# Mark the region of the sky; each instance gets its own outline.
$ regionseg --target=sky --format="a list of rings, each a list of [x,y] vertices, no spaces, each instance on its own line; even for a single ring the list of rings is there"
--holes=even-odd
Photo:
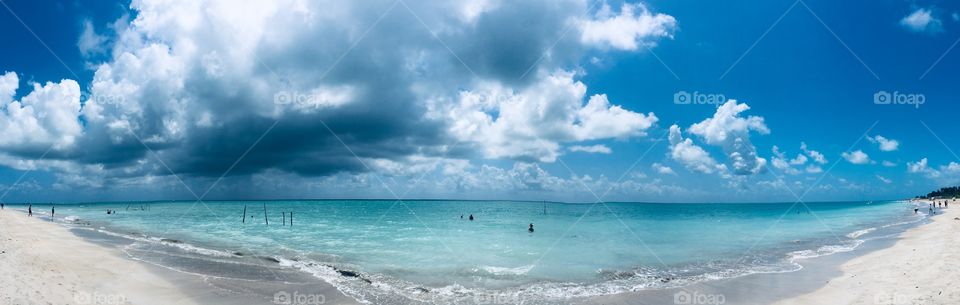
[[[954,135],[960,100],[957,96],[960,61],[960,4],[947,1],[778,1],[594,1],[590,0],[340,1],[161,1],[157,0],[113,1],[0,0],[0,202],[85,202],[90,201],[332,198],[545,200],[571,202],[622,201],[651,202],[779,202],[899,199],[923,194],[940,187],[960,184],[960,138]]]

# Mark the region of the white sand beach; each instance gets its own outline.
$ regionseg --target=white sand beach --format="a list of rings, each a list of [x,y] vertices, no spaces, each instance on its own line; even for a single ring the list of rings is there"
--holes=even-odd
[[[894,246],[854,258],[841,266],[842,276],[832,279],[822,287],[810,293],[777,302],[776,305],[839,304],[905,304],[960,304],[960,220],[954,219],[960,216],[960,203],[952,201],[949,208],[938,210],[939,215],[934,216],[932,223],[922,225],[905,232]]]
[[[71,233],[64,227],[36,217],[29,218],[23,213],[8,208],[0,213],[0,252],[0,275],[0,303],[9,304],[195,304],[175,283],[152,272],[143,264],[126,258],[117,251],[85,241]]]

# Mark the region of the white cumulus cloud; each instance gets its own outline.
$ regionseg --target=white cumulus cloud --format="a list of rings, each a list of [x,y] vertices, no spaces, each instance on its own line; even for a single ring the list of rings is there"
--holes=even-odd
[[[843,152],[841,155],[844,159],[853,164],[866,164],[870,163],[870,159],[868,155],[861,150],[857,150],[852,152]]]
[[[889,152],[890,151],[896,151],[899,146],[899,142],[893,139],[889,139],[879,135],[871,137],[867,137],[868,140],[873,143],[876,143],[881,151]]]
[[[933,9],[923,8],[919,8],[900,20],[900,25],[909,30],[916,32],[935,33],[943,31],[942,21],[934,15]]]
[[[584,44],[630,51],[635,50],[643,44],[654,45],[653,39],[671,37],[677,26],[675,18],[669,15],[659,13],[655,14],[649,11],[646,6],[641,3],[632,4],[626,3],[621,6],[619,13],[613,12],[610,6],[606,4],[591,18],[579,22],[581,33],[580,41]]]

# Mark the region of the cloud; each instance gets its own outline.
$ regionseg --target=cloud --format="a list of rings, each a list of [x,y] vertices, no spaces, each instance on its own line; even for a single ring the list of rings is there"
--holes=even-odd
[[[667,175],[671,175],[675,174],[675,173],[672,168],[666,166],[659,163],[653,163],[652,165],[651,163],[651,168],[655,171],[660,174]]]
[[[909,30],[914,32],[933,33],[938,33],[943,31],[942,21],[934,16],[933,10],[928,8],[919,8],[900,20],[900,25]]]
[[[694,144],[690,138],[683,138],[679,126],[673,124],[669,129],[669,137],[670,147],[669,154],[672,159],[682,164],[687,168],[691,170],[709,174],[716,172],[725,173],[727,169],[725,165],[719,163],[709,155],[709,153],[701,147]]]
[[[897,166],[897,163],[892,162],[887,160],[883,160],[885,161],[882,161],[882,165],[886,167],[893,167]]]
[[[587,94],[587,88],[569,68],[579,66],[586,52],[605,45],[617,49],[625,46],[620,36],[598,35],[584,43],[574,35],[563,39],[567,25],[586,25],[599,31],[619,22],[632,26],[633,44],[651,44],[676,23],[670,16],[652,13],[641,4],[625,5],[616,16],[595,15],[586,20],[581,17],[589,4],[582,0],[504,2],[483,0],[397,5],[392,1],[336,2],[286,0],[238,4],[227,0],[191,1],[133,1],[130,13],[99,33],[91,22],[85,22],[76,47],[94,59],[92,81],[83,87],[71,80],[35,85],[31,93],[14,102],[19,80],[13,72],[0,77],[0,101],[8,111],[0,126],[6,135],[0,142],[0,162],[18,168],[57,168],[60,186],[95,187],[153,181],[174,174],[195,182],[222,175],[247,177],[265,173],[303,177],[320,177],[376,171],[393,172],[397,164],[421,165],[419,160],[489,158],[551,161],[561,154],[564,146],[585,141],[642,137],[658,120],[653,113],[638,113],[613,103],[604,94]],[[44,161],[38,157],[51,145],[56,147]],[[91,183],[78,183],[83,176]]]
[[[83,29],[77,42],[77,46],[83,56],[88,56],[104,54],[107,50],[108,45],[107,44],[109,39],[107,36],[96,33],[94,26],[90,20],[83,20]]]
[[[960,163],[955,162],[951,162],[945,165],[942,165],[936,168],[929,166],[927,158],[923,158],[916,162],[907,162],[907,169],[908,173],[919,174],[936,181],[942,185],[952,185],[960,183]]]
[[[814,160],[813,161],[817,163],[822,165],[828,163],[828,161],[823,154],[817,151],[809,149],[808,148],[807,144],[805,142],[801,142],[801,150]]]
[[[844,152],[841,154],[844,159],[853,164],[866,164],[870,163],[870,159],[868,155],[861,150],[850,152]]]
[[[880,150],[887,152],[892,151],[896,151],[899,146],[899,142],[893,139],[889,139],[879,135],[872,137],[866,137],[870,142],[878,144]]]
[[[603,154],[609,154],[613,151],[608,147],[604,145],[596,144],[598,145],[586,146],[577,145],[569,147],[569,150],[572,152],[598,153]]]
[[[552,162],[559,156],[561,143],[566,143],[617,138],[622,139],[645,136],[647,131],[658,119],[653,113],[643,114],[626,110],[617,105],[611,105],[604,94],[592,95],[584,105],[586,85],[574,79],[574,73],[559,71],[545,76],[540,81],[519,92],[512,91],[500,83],[488,83],[480,85],[478,90],[461,92],[457,103],[447,107],[437,106],[436,116],[450,120],[449,131],[454,138],[479,145],[487,158],[505,158]]]
[[[788,159],[785,153],[781,152],[778,146],[773,146],[772,149],[773,157],[771,157],[771,165],[785,173],[795,175],[802,172],[792,166],[801,166],[807,163],[808,159],[805,155],[801,154],[797,154],[793,159]],[[810,166],[816,167],[814,164]]]
[[[738,104],[736,100],[729,100],[718,108],[713,116],[691,126],[688,131],[703,138],[707,144],[721,146],[726,154],[734,173],[738,175],[751,175],[761,173],[765,170],[767,160],[758,156],[755,147],[749,140],[749,133],[753,131],[763,134],[769,134],[770,132],[762,117],[756,116],[740,117],[741,113],[751,108],[746,104]]]
[[[652,14],[643,3],[632,4],[624,3],[618,13],[612,11],[609,5],[605,4],[590,19],[580,20],[578,24],[581,32],[580,41],[586,45],[632,51],[638,49],[641,44],[650,47],[655,46],[655,39],[666,37],[671,38],[676,28],[677,23],[674,17],[664,14]]]
[[[82,132],[82,128],[78,119],[80,108],[80,87],[74,80],[64,80],[59,83],[49,82],[43,85],[34,83],[31,91],[18,101],[14,99],[14,94],[19,86],[19,78],[15,72],[7,72],[0,77],[0,106],[4,111],[0,112],[0,135],[0,148],[11,155],[29,155],[50,150],[60,151],[70,149]]]

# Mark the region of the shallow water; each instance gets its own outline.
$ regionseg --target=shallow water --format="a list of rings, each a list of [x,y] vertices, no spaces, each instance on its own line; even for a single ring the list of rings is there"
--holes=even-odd
[[[847,202],[794,204],[788,203],[743,204],[662,204],[628,203],[581,204],[498,201],[411,201],[327,200],[323,201],[232,201],[207,202],[101,203],[58,206],[58,215],[73,216],[99,230],[136,241],[125,249],[133,257],[202,274],[226,277],[284,279],[272,267],[303,271],[329,282],[356,299],[398,302],[483,303],[493,296],[498,299],[554,300],[681,285],[760,272],[786,272],[800,269],[794,258],[819,256],[853,249],[867,237],[921,220],[923,215],[914,215],[910,204],[902,202]],[[116,215],[106,215],[107,208],[119,211]],[[536,230],[532,234],[526,230],[531,222]],[[289,226],[289,212],[293,212],[293,225]]]

